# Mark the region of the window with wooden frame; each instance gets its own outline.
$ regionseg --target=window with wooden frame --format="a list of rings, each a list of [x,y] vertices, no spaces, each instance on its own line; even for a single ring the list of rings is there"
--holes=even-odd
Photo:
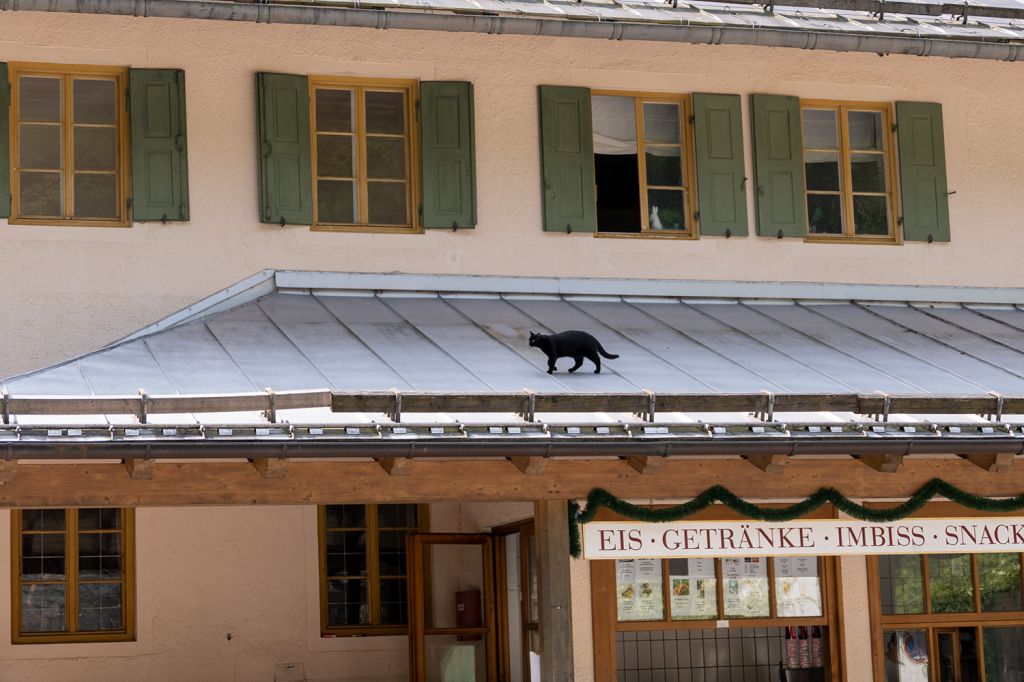
[[[1024,675],[1024,554],[1015,553],[904,555],[877,556],[868,558],[876,678],[891,682],[926,681],[945,682],[1018,682]],[[948,503],[938,503],[923,510],[919,516],[969,517],[976,515]]]
[[[134,510],[121,508],[84,508],[80,509],[16,509],[12,514],[12,638],[15,644],[73,642],[127,641],[134,638]]]
[[[594,91],[591,98],[598,233],[629,234],[693,237],[696,233],[692,218],[694,202],[692,187],[695,174],[692,147],[692,131],[689,96],[624,93],[611,91]]]
[[[125,102],[128,72],[126,68],[9,64],[9,75],[12,91],[11,125],[12,163],[12,222],[32,224],[68,224],[102,226],[128,226],[128,120]]]
[[[405,634],[408,623],[406,535],[427,531],[427,506],[413,504],[344,504],[319,507],[320,547],[320,572],[321,632],[330,635]]]
[[[801,100],[801,110],[808,230],[808,238],[816,240],[848,240],[890,242],[897,240],[896,220],[894,143],[892,138],[893,122],[892,106],[887,103],[852,103],[811,100]]]
[[[323,229],[375,228],[384,231],[412,231],[418,229],[415,171],[416,143],[414,132],[416,89],[416,81],[310,78],[312,149],[314,176],[314,225]]]
[[[839,616],[839,564],[833,557],[710,557],[685,559],[641,559],[591,562],[592,603],[595,622],[595,675],[601,679],[634,679],[644,671],[674,679],[685,674],[724,679],[779,679],[779,667],[794,671],[790,679],[841,679],[842,663],[842,640]],[[728,510],[713,509],[695,516],[693,522],[741,518]],[[818,510],[811,518],[831,518],[831,510]],[[601,510],[598,520],[619,520],[614,515]]]

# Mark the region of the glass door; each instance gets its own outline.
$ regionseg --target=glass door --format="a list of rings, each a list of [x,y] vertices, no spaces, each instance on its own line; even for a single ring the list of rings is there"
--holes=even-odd
[[[496,569],[498,602],[499,682],[540,682],[539,584],[536,565],[536,538],[532,521],[496,530]]]
[[[496,679],[495,585],[492,536],[479,534],[417,534],[409,536],[410,669],[412,682],[485,682]]]
[[[974,627],[960,627],[958,628],[938,628],[934,630],[936,658],[936,682],[978,682],[980,677],[978,652],[977,631]]]

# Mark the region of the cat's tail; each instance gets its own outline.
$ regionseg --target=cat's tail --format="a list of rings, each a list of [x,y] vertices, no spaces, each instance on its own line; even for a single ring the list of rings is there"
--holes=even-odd
[[[601,356],[608,359],[615,359],[619,358],[619,355],[615,354],[608,353],[598,341],[597,349]]]

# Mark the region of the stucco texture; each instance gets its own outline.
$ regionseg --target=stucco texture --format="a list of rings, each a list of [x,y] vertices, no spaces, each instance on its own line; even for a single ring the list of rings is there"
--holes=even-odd
[[[1013,246],[1022,232],[1019,192],[1024,135],[1018,123],[1024,66],[996,62],[832,53],[779,49],[520,37],[21,12],[5,12],[0,60],[182,68],[186,71],[192,221],[184,224],[136,224],[129,229],[0,225],[0,266],[5,274],[5,303],[0,310],[0,377],[26,371],[88,351],[264,268],[350,271],[876,283],[1021,286],[1022,278]],[[542,232],[536,86],[543,83],[668,92],[784,93],[805,97],[856,100],[917,100],[943,103],[951,201],[952,243],[888,246],[817,244],[757,237],[687,241],[600,238]],[[311,74],[470,80],[475,85],[479,228],[414,235],[327,233],[258,223],[255,73],[260,70]],[[747,176],[752,177],[747,103],[744,97]]]

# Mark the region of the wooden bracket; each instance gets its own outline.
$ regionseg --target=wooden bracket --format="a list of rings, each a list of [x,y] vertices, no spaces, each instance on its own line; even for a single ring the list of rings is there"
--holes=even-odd
[[[981,468],[992,473],[1005,473],[1009,470],[1014,460],[1014,453],[996,453],[992,454],[976,454],[958,455]]]
[[[153,480],[155,471],[155,461],[150,459],[132,458],[123,460],[127,471],[131,479],[136,480]]]
[[[904,454],[891,454],[881,455],[870,454],[856,456],[866,465],[882,473],[897,473],[902,467],[904,458]]]
[[[248,460],[263,479],[280,479],[285,477],[288,467],[288,460],[284,458],[274,457],[269,457],[265,458],[253,458]]]
[[[382,457],[374,459],[389,476],[407,476],[411,473],[413,465],[413,460],[406,457]]]
[[[744,459],[767,473],[774,474],[779,474],[784,473],[786,467],[790,461],[790,455],[774,454],[776,455],[745,455]]]
[[[659,456],[631,456],[627,458],[627,462],[634,470],[643,475],[656,473],[662,469],[666,458]]]
[[[18,462],[13,460],[0,460],[0,485],[7,483],[13,482],[17,473]]]
[[[541,474],[545,471],[547,462],[543,457],[520,456],[513,456],[508,459],[523,475],[537,475]]]

